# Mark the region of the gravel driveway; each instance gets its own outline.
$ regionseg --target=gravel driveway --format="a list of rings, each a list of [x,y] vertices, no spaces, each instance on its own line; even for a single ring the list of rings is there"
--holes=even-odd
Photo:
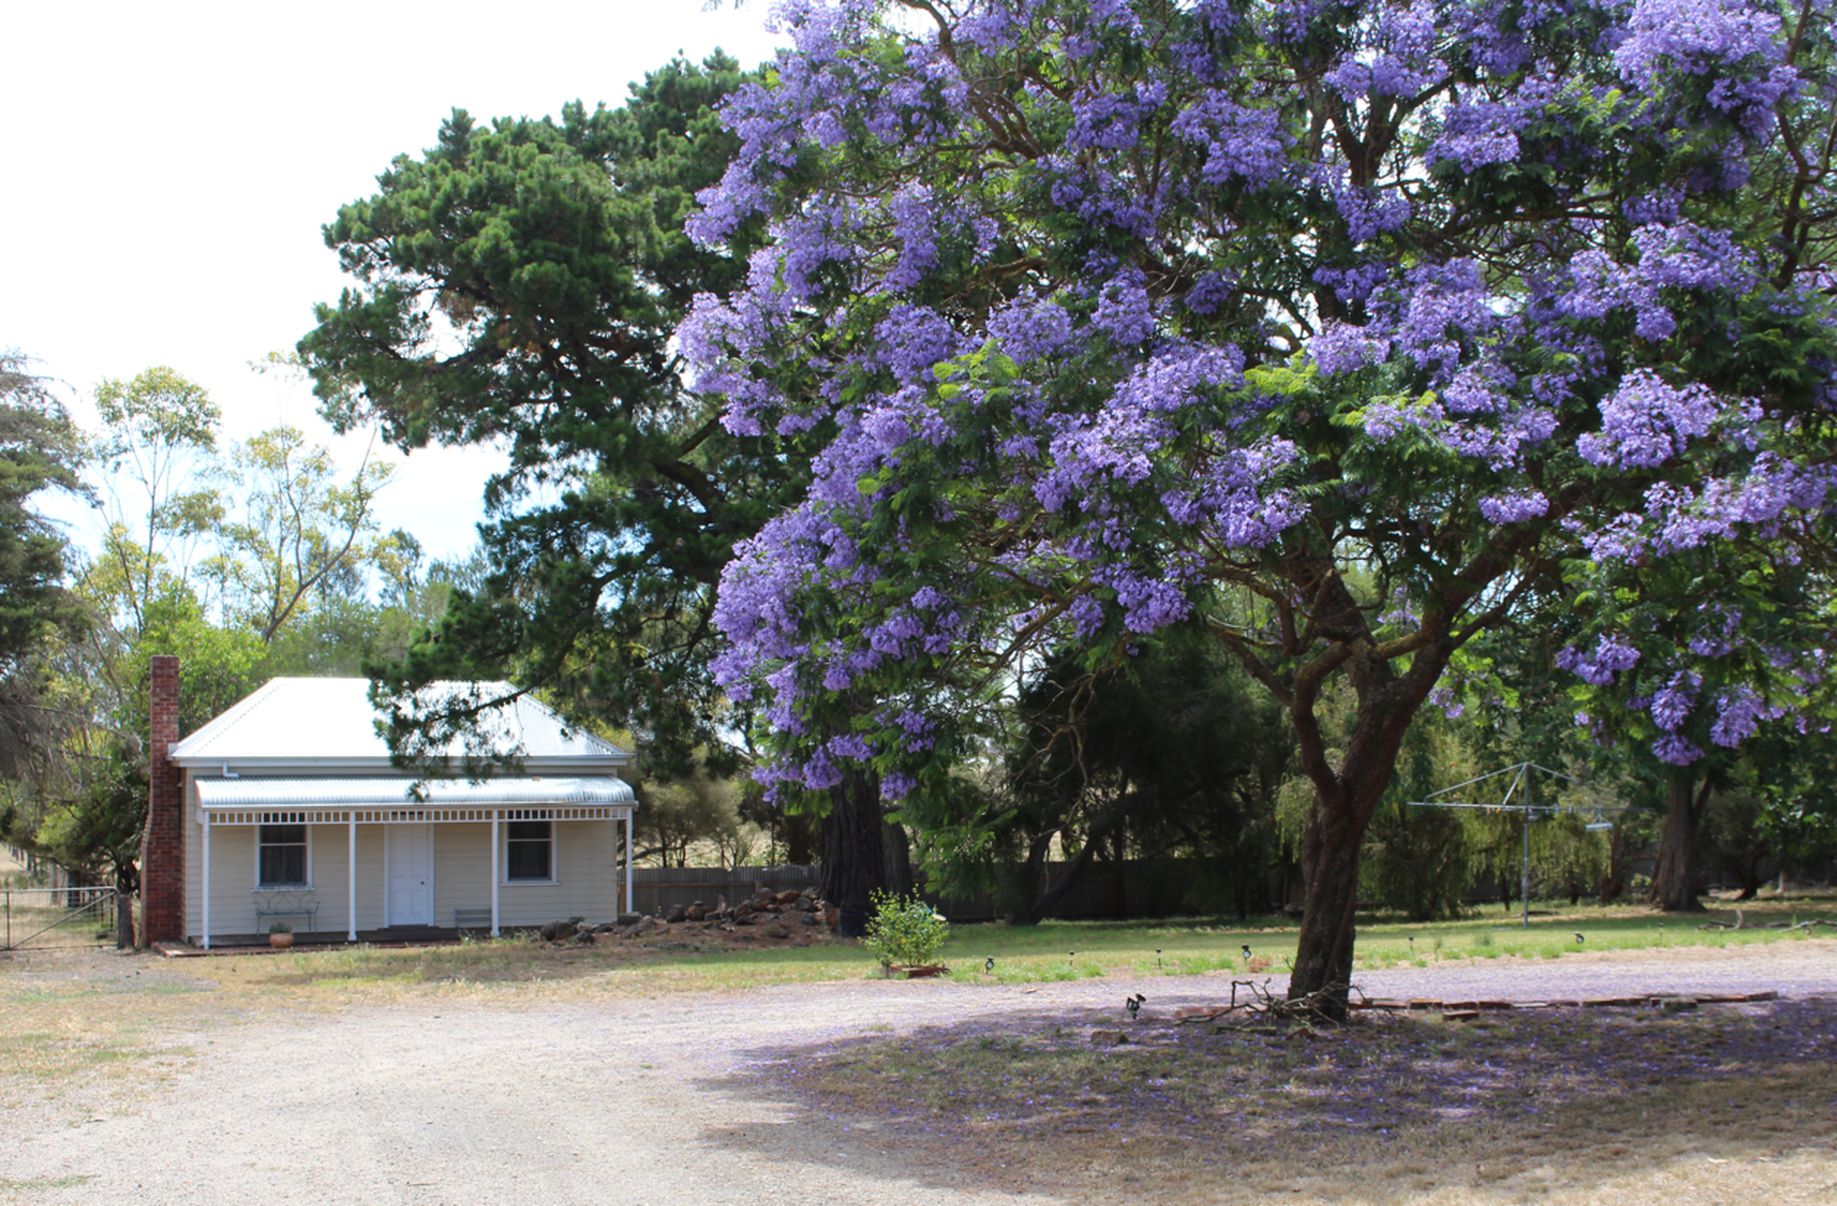
[[[85,1121],[32,1125],[15,1113],[0,1158],[0,1199],[15,1201],[480,1203],[497,1202],[891,1203],[1026,1200],[1029,1194],[991,1192],[987,1168],[972,1179],[948,1169],[908,1167],[897,1145],[799,1111],[761,1073],[784,1049],[952,1020],[1059,1012],[1070,1024],[1114,1023],[1125,992],[1142,990],[1155,1010],[1219,1001],[1227,982],[1215,976],[1008,986],[856,981],[695,996],[507,1001],[421,1001],[213,1028],[207,1015],[164,1039],[193,1053],[181,1071],[151,1078],[137,1102]],[[1777,990],[1789,996],[1837,993],[1837,942],[1819,940],[1725,949],[1572,955],[1557,961],[1497,960],[1365,973],[1359,983],[1371,995],[1530,999],[1651,992]]]

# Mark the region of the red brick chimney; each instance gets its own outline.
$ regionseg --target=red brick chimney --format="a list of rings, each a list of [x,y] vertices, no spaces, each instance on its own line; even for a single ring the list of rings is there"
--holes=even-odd
[[[184,912],[185,842],[182,770],[168,758],[168,748],[179,740],[180,663],[178,657],[162,655],[150,658],[149,807],[143,836],[140,872],[142,928],[140,946],[162,941],[182,941],[184,936]]]

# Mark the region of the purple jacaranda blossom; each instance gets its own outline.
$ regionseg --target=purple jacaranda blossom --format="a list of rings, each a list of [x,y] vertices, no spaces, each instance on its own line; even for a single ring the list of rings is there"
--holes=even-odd
[[[1480,168],[1516,160],[1520,152],[1518,133],[1532,107],[1524,102],[1493,101],[1472,90],[1458,94],[1442,117],[1442,133],[1429,148],[1425,157],[1430,165],[1448,161],[1463,172],[1470,173]]]
[[[1479,503],[1480,512],[1490,521],[1499,524],[1514,524],[1541,517],[1547,513],[1549,506],[1548,498],[1536,490],[1523,490],[1482,498]]]
[[[1716,745],[1726,748],[1735,748],[1754,735],[1761,721],[1768,718],[1768,708],[1755,690],[1745,685],[1737,685],[1720,693],[1715,700],[1716,718],[1711,730],[1711,739]]]
[[[1206,158],[1200,175],[1208,184],[1221,185],[1237,181],[1255,189],[1273,182],[1286,170],[1288,142],[1283,134],[1276,109],[1245,107],[1223,89],[1204,93],[1174,119],[1171,128],[1178,137],[1204,149]]]
[[[1697,703],[1697,694],[1701,684],[1700,677],[1687,671],[1679,671],[1671,676],[1660,689],[1653,694],[1648,709],[1654,723],[1664,732],[1676,732],[1682,727]]]
[[[1656,466],[1681,453],[1689,439],[1707,435],[1718,412],[1715,396],[1703,385],[1671,386],[1651,370],[1639,369],[1628,374],[1600,407],[1602,426],[1600,432],[1585,434],[1577,440],[1577,448],[1583,458],[1593,463],[1623,468]]]
[[[1063,307],[1054,302],[1024,295],[1015,299],[990,316],[988,330],[1006,354],[1020,361],[1029,361],[1052,356],[1068,347],[1075,337],[1071,316]]]
[[[1632,669],[1642,657],[1637,648],[1619,637],[1611,634],[1605,634],[1597,640],[1594,650],[1585,654],[1570,646],[1566,646],[1557,653],[1555,660],[1558,667],[1572,672],[1585,683],[1597,686],[1612,682],[1617,674]]]
[[[1628,18],[1628,35],[1614,53],[1622,78],[1641,90],[1651,90],[1667,67],[1715,79],[1709,103],[1733,116],[1749,136],[1761,137],[1770,126],[1772,109],[1797,86],[1797,75],[1783,64],[1780,17],[1746,0],[1633,0]],[[1756,69],[1747,77],[1730,71],[1732,66],[1746,63]]]
[[[1676,766],[1688,766],[1702,758],[1703,750],[1693,742],[1675,733],[1664,733],[1651,744],[1652,753],[1662,762]]]
[[[1439,685],[1430,691],[1427,702],[1432,706],[1440,709],[1449,720],[1459,720],[1465,713],[1465,705],[1455,695],[1452,689],[1444,685]]]
[[[1320,549],[1350,549],[1410,581],[1426,614],[1459,628],[1478,613],[1465,588],[1475,548],[1505,567],[1488,588],[1563,571],[1663,581],[1671,559],[1773,541],[1782,567],[1803,554],[1802,528],[1826,523],[1834,481],[1794,423],[1837,400],[1837,355],[1817,338],[1831,283],[1788,272],[1745,214],[1774,212],[1750,163],[1776,109],[1813,85],[1784,71],[1786,24],[1737,0],[1641,0],[1574,6],[1299,0],[1281,3],[969,0],[928,13],[855,1],[801,0],[780,13],[793,46],[723,110],[741,152],[690,226],[704,248],[764,229],[770,240],[727,296],[698,301],[679,334],[690,386],[720,408],[729,431],[809,475],[804,500],[737,545],[717,603],[723,689],[765,718],[774,782],[788,791],[831,780],[871,723],[876,771],[898,776],[896,797],[987,738],[961,669],[1012,675],[1061,642],[1114,656],[1206,611],[1225,582],[1306,614],[1313,587],[1290,582]],[[1756,733],[1774,709],[1741,693],[1752,623],[1673,609],[1667,618],[1593,617],[1567,658],[1598,727],[1634,705],[1669,739],[1655,754],[1680,759]],[[1784,331],[1806,344],[1787,391],[1749,362]],[[1413,623],[1390,605],[1358,626]],[[1302,623],[1314,653],[1342,637]],[[908,713],[929,726],[915,740],[892,718]],[[1780,670],[1758,700],[1796,691]],[[1384,153],[1362,158],[1362,140],[1383,131]],[[1543,580],[1535,599],[1561,599],[1565,583]]]
[[[1100,291],[1092,321],[1096,327],[1120,345],[1145,342],[1154,331],[1154,318],[1150,299],[1144,284],[1137,273],[1125,273],[1106,282]]]

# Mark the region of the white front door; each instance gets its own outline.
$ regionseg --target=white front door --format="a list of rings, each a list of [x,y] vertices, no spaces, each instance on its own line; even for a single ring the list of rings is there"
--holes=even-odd
[[[387,886],[387,925],[432,925],[434,920],[434,858],[432,825],[393,825],[388,828],[386,844]]]

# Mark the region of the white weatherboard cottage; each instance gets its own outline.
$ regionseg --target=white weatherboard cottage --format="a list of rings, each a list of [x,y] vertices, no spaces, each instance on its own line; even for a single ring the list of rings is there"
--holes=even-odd
[[[580,730],[528,696],[500,705],[484,716],[493,754],[514,754],[520,766],[482,781],[421,777],[393,766],[362,678],[278,678],[168,749],[179,787],[183,840],[183,938],[209,948],[214,940],[261,938],[275,922],[327,937],[386,939],[418,930],[535,926],[556,918],[604,920],[631,908],[632,790],[618,775],[632,755]],[[444,685],[489,700],[513,693],[506,683]],[[456,742],[447,765],[461,775],[463,750]]]

